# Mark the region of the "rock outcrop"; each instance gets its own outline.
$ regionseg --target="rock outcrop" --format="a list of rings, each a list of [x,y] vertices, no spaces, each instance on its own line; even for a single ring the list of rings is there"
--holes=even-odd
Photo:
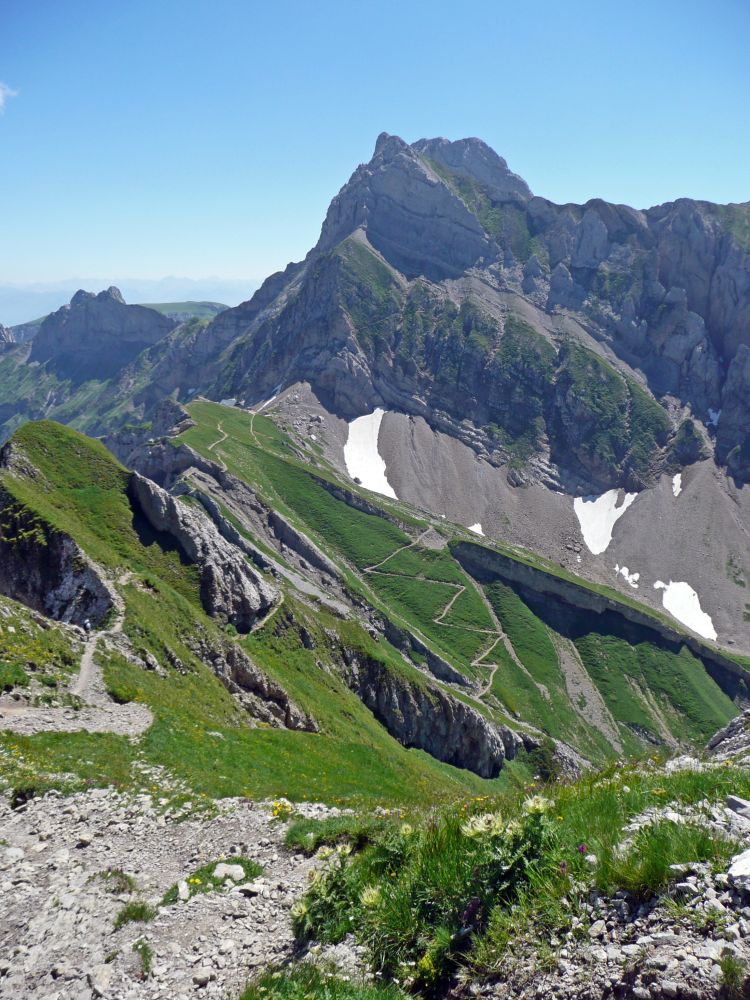
[[[199,651],[202,660],[207,663],[234,697],[254,718],[271,726],[317,733],[318,727],[314,719],[306,714],[293,703],[285,690],[256,665],[240,647],[232,643],[228,643],[219,649],[205,644]]]
[[[105,380],[115,375],[141,352],[166,336],[177,324],[171,319],[150,308],[137,305],[127,305],[118,289],[112,287],[97,294],[79,290],[67,305],[46,317],[32,342],[29,361],[49,364],[58,375],[78,383],[91,379]]]
[[[390,734],[405,746],[421,749],[444,762],[470,770],[483,778],[497,777],[506,759],[513,759],[522,747],[533,748],[535,741],[506,727],[492,725],[477,711],[436,686],[424,685],[397,674],[382,662],[355,650],[344,648],[341,652],[342,674],[347,684],[358,696]]]
[[[87,620],[97,626],[114,606],[115,597],[100,572],[70,536],[55,528],[17,501],[0,486],[0,593],[55,619],[82,626]]]
[[[204,607],[210,615],[223,617],[243,632],[249,631],[257,620],[271,609],[278,597],[278,591],[251,567],[243,553],[222,537],[207,515],[200,509],[176,498],[135,471],[131,476],[128,488],[128,494],[136,510],[144,516],[151,528],[172,538],[186,559],[200,568],[201,598]]]

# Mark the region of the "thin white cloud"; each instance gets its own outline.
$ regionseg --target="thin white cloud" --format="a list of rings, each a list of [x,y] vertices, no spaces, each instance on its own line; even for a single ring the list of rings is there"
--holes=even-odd
[[[0,115],[4,112],[6,104],[9,99],[18,95],[18,92],[6,84],[0,81]]]

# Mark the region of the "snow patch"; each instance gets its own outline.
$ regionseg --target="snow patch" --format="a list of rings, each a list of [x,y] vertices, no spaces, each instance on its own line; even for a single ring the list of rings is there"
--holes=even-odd
[[[578,497],[574,499],[574,509],[579,522],[584,541],[591,552],[596,555],[605,552],[612,539],[612,534],[615,523],[621,517],[636,498],[637,493],[626,493],[621,506],[617,506],[619,490],[613,489],[599,496]]]
[[[662,598],[663,605],[673,617],[704,638],[716,641],[717,634],[710,616],[701,609],[699,598],[696,592],[688,583],[671,581],[667,584],[657,579],[653,587],[664,591]]]
[[[721,415],[722,410],[713,410],[709,408],[708,413],[708,419],[707,424],[711,426],[717,426]]]
[[[621,575],[633,589],[638,589],[639,585],[640,573],[636,572],[631,573],[627,566],[620,567],[617,563],[615,566],[615,573]]]
[[[674,496],[678,497],[682,491],[682,473],[678,473],[672,477],[672,491]]]
[[[271,397],[266,400],[257,408],[256,412],[259,413],[266,407],[268,406],[276,399],[282,388],[282,384],[280,384],[273,389]]]
[[[378,443],[380,428],[384,412],[382,408],[376,408],[372,413],[358,418],[350,422],[347,441],[344,447],[344,456],[347,472],[352,479],[358,479],[365,488],[392,498],[399,499],[386,478],[386,466],[378,450]]]
[[[476,524],[468,526],[468,530],[473,532],[478,535],[484,536],[484,532],[483,532],[481,523],[476,523]]]

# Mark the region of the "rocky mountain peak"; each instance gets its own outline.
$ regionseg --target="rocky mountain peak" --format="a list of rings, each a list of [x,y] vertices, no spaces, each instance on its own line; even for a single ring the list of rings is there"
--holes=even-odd
[[[408,154],[410,147],[405,141],[396,135],[392,135],[384,131],[380,133],[376,141],[373,157],[373,159],[380,156],[385,160],[391,159],[402,152]]]
[[[524,180],[509,169],[506,160],[480,139],[476,138],[468,138],[452,142],[446,138],[420,139],[411,148],[439,164],[453,173],[470,178],[481,184],[495,201],[527,201],[533,197],[532,192]]]
[[[378,138],[372,159],[365,165],[360,165],[330,205],[315,252],[328,251],[359,229],[365,232],[370,243],[394,267],[410,279],[422,275],[433,280],[456,277],[482,260],[494,256],[495,248],[476,216],[459,196],[420,154],[418,150],[397,136],[382,133]]]
[[[177,325],[175,321],[152,309],[137,305],[127,305],[118,288],[112,286],[96,294],[83,290],[76,291],[69,304],[46,317],[33,341],[30,361],[50,362],[58,374],[76,381],[83,381],[90,378],[107,379],[147,347],[152,345],[165,336]]]
[[[115,286],[110,286],[98,293],[95,293],[80,289],[72,297],[70,303],[70,307],[80,307],[89,303],[98,302],[102,303],[111,302],[115,302],[122,305],[126,305],[125,299],[119,289]]]

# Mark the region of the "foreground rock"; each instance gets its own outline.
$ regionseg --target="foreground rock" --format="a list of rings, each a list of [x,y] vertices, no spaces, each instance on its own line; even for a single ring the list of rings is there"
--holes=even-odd
[[[269,805],[227,799],[215,819],[191,815],[190,804],[165,815],[166,798],[158,802],[145,795],[129,798],[109,790],[97,789],[65,799],[52,792],[14,812],[5,800],[0,806],[0,998],[107,998],[123,1000],[235,995],[255,969],[290,958],[294,947],[288,909],[305,888],[314,861],[282,848],[285,825],[271,819]],[[225,857],[228,873],[224,890],[195,894],[189,901],[158,907],[163,895],[172,885],[188,879],[197,868]],[[234,888],[232,856],[248,857],[264,867],[250,894]],[[126,904],[138,900],[159,908],[154,919],[146,923],[132,922],[115,931],[114,920]],[[135,944],[141,940],[152,953],[151,972],[147,976]],[[307,815],[328,815],[325,806],[304,805],[297,808]],[[120,870],[133,880],[133,887],[116,879],[112,871]]]

